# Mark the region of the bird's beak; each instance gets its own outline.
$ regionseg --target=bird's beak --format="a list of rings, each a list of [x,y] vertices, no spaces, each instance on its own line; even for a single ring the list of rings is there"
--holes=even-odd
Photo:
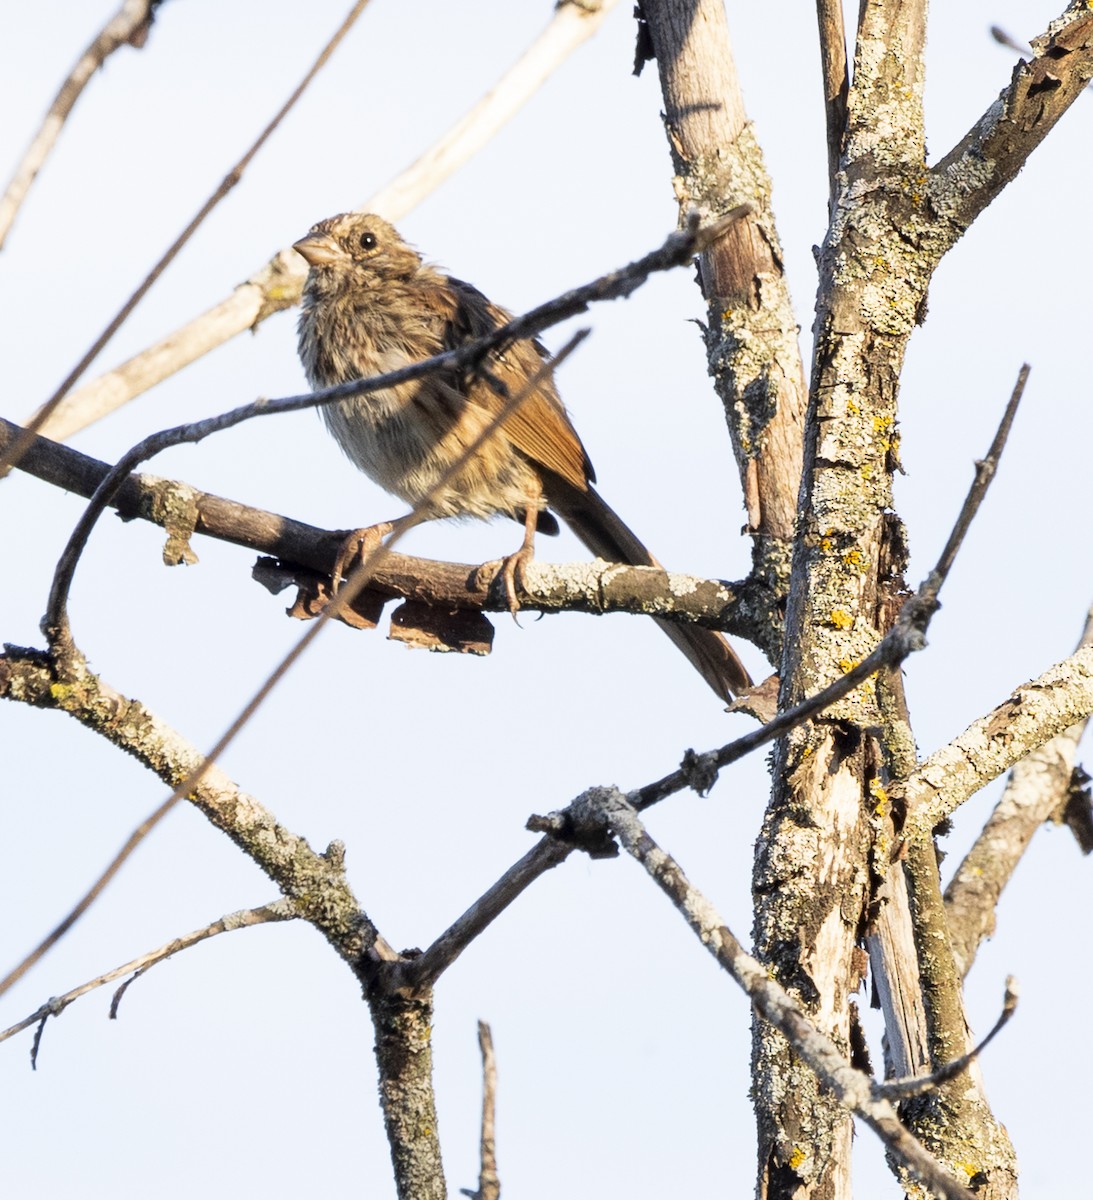
[[[297,252],[313,267],[331,265],[344,257],[344,253],[338,244],[330,237],[321,235],[309,235],[293,244],[293,249]]]

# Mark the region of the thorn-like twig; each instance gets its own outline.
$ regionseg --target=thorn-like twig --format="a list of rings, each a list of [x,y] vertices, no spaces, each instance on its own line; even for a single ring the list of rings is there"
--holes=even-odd
[[[490,1027],[486,1022],[478,1020],[478,1034],[483,1066],[483,1096],[480,1147],[480,1165],[479,1184],[477,1189],[460,1188],[461,1194],[473,1200],[499,1200],[501,1188],[497,1171],[495,1133],[496,1097],[497,1078],[495,1057]]]
[[[121,996],[130,983],[153,966],[190,947],[219,934],[266,923],[296,919],[298,914],[292,901],[282,898],[267,905],[230,914],[139,957],[46,1002],[37,1011],[0,1033],[0,1043],[32,1025],[37,1025],[31,1049],[31,1063],[35,1070],[42,1034],[49,1018],[59,1016],[69,1005],[87,993],[127,975],[132,976],[116,993],[110,1008],[110,1018],[115,1019]]]

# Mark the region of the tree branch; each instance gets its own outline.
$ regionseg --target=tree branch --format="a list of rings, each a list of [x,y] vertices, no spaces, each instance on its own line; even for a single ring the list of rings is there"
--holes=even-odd
[[[326,530],[192,488],[189,484],[146,474],[130,474],[108,505],[126,519],[142,519],[166,529],[170,535],[163,557],[168,566],[197,560],[187,536],[196,533],[272,556],[280,565],[259,563],[254,572],[270,590],[281,590],[293,577],[292,567],[299,566],[328,581],[344,541],[345,530]],[[750,638],[756,627],[751,590],[734,584],[667,572],[660,568],[626,566],[598,560],[571,564],[530,563],[524,573],[525,588],[517,591],[522,606],[544,612],[627,613],[674,617]],[[485,612],[508,612],[508,599],[479,564],[447,563],[393,552],[375,570],[370,586],[381,602],[398,597],[440,607]],[[37,435],[17,468],[60,489],[89,499],[111,469],[110,465]],[[0,418],[0,454],[21,428]]]
[[[241,791],[226,775],[179,734],[138,701],[122,696],[85,667],[59,683],[44,653],[9,646],[0,659],[0,697],[65,713],[143,763],[169,787],[186,791],[186,799],[251,858],[295,905],[299,916],[315,926],[355,972],[370,950],[383,954],[386,944],[356,900],[345,877],[342,847],[337,842],[318,855],[305,840],[284,827],[253,797]]]
[[[483,1093],[480,1150],[480,1168],[478,1189],[460,1189],[462,1194],[473,1200],[500,1200],[500,1181],[497,1173],[495,1129],[496,1095],[497,1082],[496,1063],[490,1027],[486,1022],[478,1020],[478,1034],[483,1066]]]
[[[1093,16],[1084,0],[1072,0],[1060,18],[1032,43],[1036,56],[1030,63],[1020,62],[1014,69],[1011,81],[966,136],[928,172],[928,194],[941,244],[939,254],[951,246],[1012,179],[1093,77]]]
[[[944,901],[954,957],[962,976],[970,970],[981,942],[994,933],[998,900],[1037,830],[1064,805],[1072,782],[1078,746],[1088,721],[1084,718],[1035,750],[1015,764],[1001,798],[976,841],[956,871],[945,892]],[[1093,612],[1091,608],[1078,649],[1093,647]]]
[[[707,307],[706,345],[708,368],[724,410],[744,496],[749,532],[754,538],[752,575],[782,603],[786,595],[802,458],[802,431],[807,392],[799,346],[798,326],[785,276],[783,258],[771,204],[771,183],[755,132],[747,118],[729,36],[723,0],[695,0],[684,5],[665,0],[643,0],[640,6],[654,49],[664,101],[664,118],[681,214],[695,206],[702,214],[718,214],[746,200],[755,211],[701,256],[698,278]],[[769,624],[759,645],[776,662],[782,637],[781,620]]]
[[[817,14],[819,30],[828,158],[829,190],[829,203],[834,203],[837,177],[847,125],[847,105],[849,78],[842,0],[817,0]]]
[[[926,758],[893,795],[907,806],[906,838],[929,837],[934,828],[953,813],[968,798],[1034,750],[1093,712],[1093,646],[1084,648],[1048,669],[1039,677],[1019,687],[990,713],[970,725],[961,735]]]

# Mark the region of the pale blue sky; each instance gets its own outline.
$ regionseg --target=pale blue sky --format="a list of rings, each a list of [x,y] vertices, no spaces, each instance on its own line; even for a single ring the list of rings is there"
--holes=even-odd
[[[230,775],[318,848],[342,837],[356,894],[395,946],[425,945],[531,844],[522,823],[598,782],[630,787],[670,770],[686,747],[709,748],[745,730],[745,718],[727,718],[654,629],[634,619],[571,617],[498,623],[495,653],[486,661],[410,653],[376,635],[329,629],[224,759]],[[475,1183],[479,1086],[475,1018],[492,1021],[500,1068],[499,1159],[505,1190],[528,1200],[557,1196],[751,1195],[754,1173],[747,1005],[633,863],[572,860],[525,895],[439,984],[435,1043],[441,1131],[451,1192]],[[1072,648],[1090,599],[1089,208],[1093,102],[1081,101],[937,272],[927,323],[912,339],[903,391],[899,510],[910,526],[913,584],[934,560],[1023,360],[1034,365],[1025,403],[997,482],[956,568],[926,651],[907,666],[919,748],[932,750]],[[107,993],[83,1000],[46,1031],[38,1073],[28,1071],[29,1035],[0,1046],[7,1115],[0,1134],[0,1188],[9,1196],[292,1196],[307,1188],[337,1194],[394,1195],[375,1087],[370,1023],[351,976],[309,928],[277,926],[222,937],[159,967],[128,992],[118,1023],[106,1022]],[[19,419],[48,394],[296,83],[349,4],[165,3],[146,50],[119,52],[88,89],[0,256],[3,413]],[[322,77],[101,359],[106,368],[203,309],[319,219],[370,196],[470,105],[548,20],[550,4],[374,1]],[[657,246],[676,218],[654,69],[631,79],[633,28],[625,2],[493,144],[400,225],[423,251],[512,309],[529,306]],[[586,317],[594,333],[558,380],[609,500],[671,569],[735,579],[749,566],[735,473],[694,325],[702,306],[687,270]],[[249,577],[251,555],[201,541],[197,568],[164,570],[155,529],[104,520],[77,575],[72,614],[79,643],[112,686],[142,699],[201,747],[211,744],[301,629]],[[1065,831],[1040,834],[1001,906],[999,935],[981,954],[967,990],[971,1020],[981,1030],[994,1021],[1007,972],[1022,980],[1022,1010],[983,1064],[992,1101],[1016,1140],[1028,1196],[1064,1194],[1072,1168],[1058,1137],[1093,1120],[1076,1002],[1092,985],[1082,914],[1093,900],[1089,869]],[[0,968],[6,968],[56,920],[165,791],[150,775],[63,717],[5,705],[0,712],[8,869],[0,883]],[[76,984],[226,912],[272,899],[273,887],[197,814],[180,810],[153,836],[76,931],[3,1001],[2,1026]],[[729,6],[745,95],[774,179],[774,203],[807,352],[815,280],[811,248],[824,235],[826,170],[812,4],[786,6]],[[324,526],[347,527],[397,515],[399,506],[349,467],[312,413],[250,424],[154,461],[150,470]],[[74,440],[78,448],[110,460],[150,431],[265,396],[303,391],[291,315],[279,315]],[[944,154],[1006,85],[1014,58],[987,37],[991,21],[1029,38],[1058,13],[1050,3],[975,2],[939,8],[930,28],[928,107],[930,158]],[[652,830],[747,940],[751,849],[767,794],[759,757],[725,773],[710,798],[678,797],[650,816]],[[0,174],[11,170],[66,69],[114,4],[61,1],[11,7],[0,47]],[[0,487],[0,553],[9,573],[0,604],[0,637],[35,645],[51,569],[81,503],[18,476]],[[513,549],[515,526],[443,524],[414,532],[409,548],[464,562]],[[861,1132],[861,1195],[898,1196],[872,1133]],[[949,846],[951,869],[989,809],[995,790],[961,813]],[[539,549],[559,562],[584,554],[568,535]]]

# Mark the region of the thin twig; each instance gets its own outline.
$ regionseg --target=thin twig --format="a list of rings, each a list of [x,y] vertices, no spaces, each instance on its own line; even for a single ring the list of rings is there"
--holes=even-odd
[[[26,449],[28,434],[37,432],[91,363],[101,351],[208,216],[241,180],[247,167],[324,66],[370,0],[356,0],[352,8],[304,77],[249,148],[228,173],[179,235],[49,398],[36,412],[27,426],[27,435],[11,449],[10,454],[0,459],[0,475],[4,474]]]
[[[990,1031],[972,1050],[946,1064],[937,1070],[927,1075],[906,1079],[885,1081],[874,1085],[876,1094],[893,1101],[897,1101],[919,1095],[938,1087],[962,1074],[987,1047],[1001,1031],[1016,1012],[1018,999],[1018,988],[1016,979],[1011,975],[1006,981],[1002,1012]]]
[[[997,43],[1013,50],[1022,56],[1031,56],[1035,53],[1028,44],[1019,41],[998,25],[991,25],[990,34]]]
[[[92,991],[127,975],[138,975],[179,952],[217,935],[260,924],[297,919],[299,914],[293,902],[284,897],[264,906],[235,912],[219,919],[202,928],[185,935],[78,986],[59,996],[52,997],[35,1012],[0,1033],[0,1043],[34,1024],[40,1025],[32,1049],[32,1067],[36,1067],[36,1058],[42,1027],[49,1018],[58,1016],[73,1002]],[[110,1009],[110,1019],[116,1018],[118,1001],[127,984],[116,995]]]
[[[0,248],[2,248],[18,212],[54,145],[68,117],[88,83],[110,54],[126,44],[142,48],[154,18],[152,0],[124,0],[117,12],[109,19],[84,52],[63,83],[48,111],[41,126],[16,169],[0,202]]]
[[[497,1077],[495,1057],[490,1027],[486,1022],[478,1020],[478,1034],[483,1066],[483,1096],[480,1147],[480,1165],[479,1184],[477,1189],[460,1188],[461,1194],[473,1200],[499,1200],[501,1190],[496,1161],[495,1122]]]
[[[71,393],[54,414],[44,431],[62,440],[118,408],[223,343],[258,324],[272,314],[298,303],[307,271],[298,255],[287,247],[274,254],[267,263],[218,304],[112,370]],[[396,222],[473,156],[518,110],[575,49],[596,32],[618,0],[569,0],[556,6],[549,25],[513,66],[476,105],[408,169],[362,205],[358,211],[375,211]]]
[[[849,1064],[834,1040],[821,1032],[761,963],[746,952],[708,899],[689,881],[678,864],[651,839],[632,805],[614,788],[596,788],[577,798],[568,811],[571,826],[591,830],[596,846],[603,839],[596,826],[611,831],[675,905],[699,939],[748,996],[756,1011],[787,1038],[797,1055],[814,1071],[821,1085],[876,1132],[890,1152],[933,1191],[949,1200],[972,1200],[972,1194],[948,1173],[904,1127],[890,1099],[881,1093],[873,1078]]]

